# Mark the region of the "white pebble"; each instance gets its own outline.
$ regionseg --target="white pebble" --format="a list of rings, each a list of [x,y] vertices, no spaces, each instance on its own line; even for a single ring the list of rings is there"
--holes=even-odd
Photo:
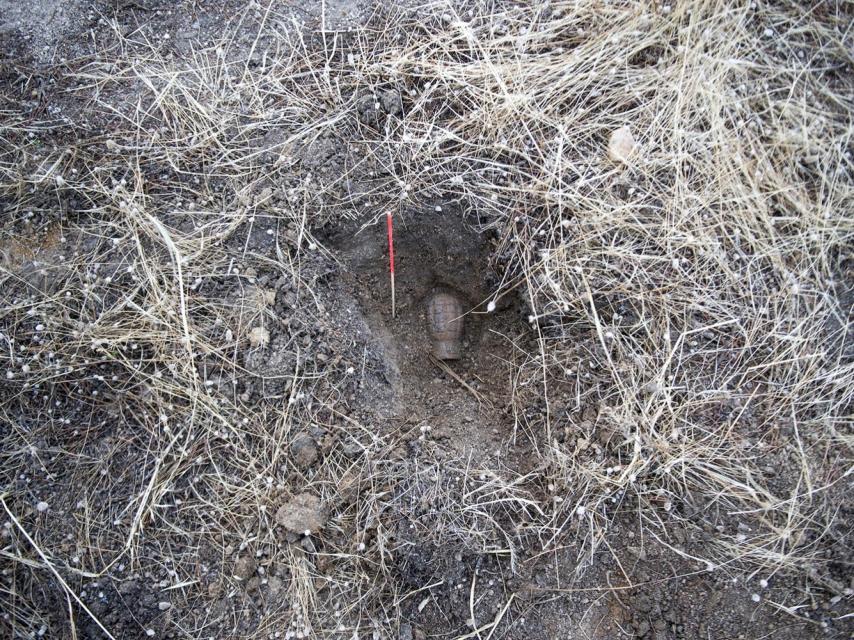
[[[623,126],[613,131],[610,136],[608,147],[608,155],[611,160],[617,162],[627,163],[635,151],[636,143],[629,127]]]
[[[43,501],[39,501],[36,506],[36,508],[38,512],[42,513],[46,512],[49,508],[49,506],[47,502]]]
[[[490,313],[494,311],[496,307],[496,303],[494,299],[488,303],[487,308],[487,312]]]

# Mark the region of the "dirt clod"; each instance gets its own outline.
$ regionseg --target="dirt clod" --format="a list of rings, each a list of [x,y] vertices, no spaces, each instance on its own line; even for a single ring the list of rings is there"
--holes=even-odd
[[[311,436],[307,434],[299,434],[294,439],[291,445],[291,454],[294,461],[299,468],[305,469],[312,465],[318,458],[318,451],[317,444]]]
[[[263,347],[270,343],[270,333],[268,329],[259,326],[251,329],[249,336],[250,345],[253,347]]]
[[[244,582],[250,578],[254,574],[256,567],[256,563],[255,559],[248,555],[243,555],[235,562],[232,573],[234,578]]]
[[[389,89],[382,92],[381,97],[381,104],[386,113],[393,115],[401,115],[403,108],[401,97],[397,91]]]
[[[315,533],[322,529],[326,523],[327,515],[322,505],[320,498],[312,494],[305,492],[295,496],[289,501],[281,506],[276,513],[275,518],[277,523],[282,526],[288,531],[296,534]]]

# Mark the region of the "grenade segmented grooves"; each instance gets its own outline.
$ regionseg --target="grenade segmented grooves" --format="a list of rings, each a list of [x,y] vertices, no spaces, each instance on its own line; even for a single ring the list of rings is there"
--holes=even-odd
[[[437,293],[428,301],[428,320],[433,354],[437,359],[444,360],[459,359],[461,350],[461,338],[463,330],[462,305],[458,298],[446,293]]]

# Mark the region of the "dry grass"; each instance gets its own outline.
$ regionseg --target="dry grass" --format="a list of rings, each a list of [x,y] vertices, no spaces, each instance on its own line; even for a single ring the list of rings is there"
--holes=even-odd
[[[849,524],[839,519],[851,469],[849,310],[847,272],[853,225],[850,17],[828,5],[807,15],[786,3],[755,9],[714,2],[676,3],[672,10],[596,2],[555,2],[546,7],[385,18],[358,32],[303,40],[270,9],[262,31],[275,45],[242,50],[228,37],[179,61],[117,35],[120,46],[74,73],[76,97],[110,118],[110,129],[69,139],[65,129],[4,114],[0,192],[17,219],[74,197],[78,212],[50,229],[64,258],[43,277],[6,270],[2,314],[2,454],[7,507],[19,522],[5,530],[4,561],[45,579],[45,566],[85,586],[109,573],[125,577],[163,566],[161,586],[192,605],[234,593],[233,559],[248,554],[288,574],[287,606],[265,610],[255,628],[271,633],[285,625],[293,637],[396,627],[401,603],[413,596],[395,578],[402,545],[397,526],[413,528],[411,539],[514,557],[522,545],[535,553],[577,541],[579,573],[610,536],[616,514],[634,511],[639,534],[684,555],[672,528],[703,526],[712,531],[704,556],[688,558],[710,570],[747,568],[760,578],[791,571],[838,595],[851,595],[832,570],[850,548]],[[301,358],[298,336],[309,335],[330,304],[317,284],[319,245],[311,230],[332,216],[380,215],[415,202],[458,199],[497,244],[493,262],[504,283],[494,296],[522,295],[538,348],[524,357],[512,398],[518,436],[534,443],[542,465],[526,477],[496,465],[475,469],[466,461],[396,461],[403,432],[379,438],[371,427],[334,410],[358,382],[346,366],[319,368]],[[284,279],[296,295],[288,367],[255,370],[248,330],[280,322],[251,271],[260,265]],[[271,522],[278,502],[309,486],[333,511],[321,547],[284,544]],[[315,424],[342,442],[357,441],[364,454],[353,459],[333,448],[312,472],[295,470],[287,450],[291,439]],[[46,624],[25,597],[5,591],[10,628],[22,634]],[[52,496],[47,514],[37,513],[29,480],[57,478],[77,493]],[[627,125],[638,145],[626,164],[607,158],[609,135]],[[213,618],[184,633],[252,635],[235,620]],[[344,172],[323,173],[324,144],[348,151]],[[276,259],[252,253],[248,237],[273,229]],[[374,120],[372,102],[402,95],[403,113]],[[75,524],[69,533],[42,526],[56,512]],[[261,378],[272,402],[257,404]]]
[[[641,530],[662,541],[685,500],[714,511],[709,520],[722,528],[705,560],[711,568],[746,560],[768,575],[784,568],[824,573],[826,537],[831,536],[850,464],[850,433],[845,425],[853,371],[843,352],[849,314],[836,298],[852,231],[851,133],[849,76],[835,74],[850,64],[844,15],[806,24],[797,15],[710,4],[677,6],[671,14],[591,3],[465,20],[456,15],[417,31],[410,41],[367,60],[363,72],[377,83],[385,78],[412,95],[413,106],[386,138],[390,148],[403,140],[401,179],[418,176],[411,192],[455,192],[499,233],[507,277],[523,277],[541,348],[526,364],[521,384],[531,390],[522,403],[545,403],[545,412],[526,427],[550,466],[548,479],[558,500],[546,525],[552,545],[573,529],[585,540],[583,555],[590,556],[606,538],[612,515],[629,498],[638,498]],[[610,133],[626,125],[638,144],[627,164],[611,161],[605,152]]]

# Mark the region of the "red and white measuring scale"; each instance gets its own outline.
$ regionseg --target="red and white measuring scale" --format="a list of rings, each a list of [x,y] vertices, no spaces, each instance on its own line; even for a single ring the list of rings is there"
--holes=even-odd
[[[394,259],[393,228],[392,214],[390,210],[386,215],[387,221],[387,232],[388,240],[389,262],[391,290],[392,314],[393,318],[395,315],[395,300]]]

